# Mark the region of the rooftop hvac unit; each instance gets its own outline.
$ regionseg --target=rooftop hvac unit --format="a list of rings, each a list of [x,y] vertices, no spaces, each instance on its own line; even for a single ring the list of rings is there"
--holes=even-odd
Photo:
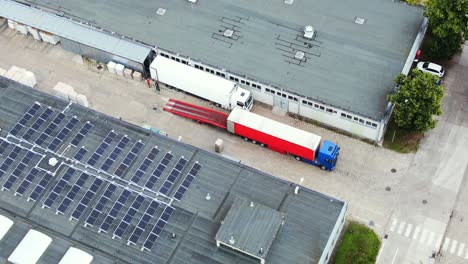
[[[313,27],[314,26],[308,25],[304,27],[304,37],[310,39],[312,39],[313,38],[315,34],[315,31]]]

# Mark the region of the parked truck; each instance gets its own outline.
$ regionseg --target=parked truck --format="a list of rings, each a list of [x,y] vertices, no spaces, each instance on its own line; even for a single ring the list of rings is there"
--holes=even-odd
[[[241,87],[236,83],[209,73],[200,70],[195,68],[161,56],[156,56],[150,65],[150,72],[151,78],[159,82],[163,83],[212,102],[216,105],[228,110],[238,107],[250,111],[253,104],[253,100],[251,92]]]
[[[287,125],[247,111],[240,108],[234,108],[229,115],[227,114],[176,100],[170,99],[164,109],[169,112],[195,120],[199,122],[213,125],[225,129],[229,132],[261,146],[265,147],[283,154],[293,155],[296,159],[329,171],[333,170],[339,157],[340,147],[336,144],[327,140],[322,140],[320,136]]]

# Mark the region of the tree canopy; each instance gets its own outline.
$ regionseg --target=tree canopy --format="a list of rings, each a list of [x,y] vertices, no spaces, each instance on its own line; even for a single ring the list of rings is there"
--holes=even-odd
[[[466,33],[468,30],[468,0],[428,0],[426,4],[427,9],[425,13],[429,20],[429,31],[431,38],[431,44],[429,48],[429,56],[435,59],[445,59],[450,57],[459,51],[466,38]]]
[[[424,132],[435,127],[437,123],[437,121],[433,119],[433,115],[438,115],[442,114],[441,105],[443,94],[443,87],[436,85],[437,77],[428,73],[424,73],[420,70],[414,69],[409,77],[402,74],[398,75],[395,79],[396,84],[399,86],[397,92],[389,96],[389,100],[395,104],[395,107],[393,112],[395,123],[401,128],[410,131]]]

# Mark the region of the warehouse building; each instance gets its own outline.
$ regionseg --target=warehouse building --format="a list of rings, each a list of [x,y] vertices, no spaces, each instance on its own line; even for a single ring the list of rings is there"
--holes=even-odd
[[[233,161],[105,115],[0,77],[0,263],[74,263],[78,259],[83,263],[221,263],[327,263],[344,224],[347,207],[347,203],[269,175]]]
[[[381,142],[393,107],[387,101],[387,95],[394,91],[394,77],[400,73],[408,73],[426,31],[427,23],[420,8],[410,6],[398,1],[387,0],[329,1],[325,0],[305,1],[301,0],[267,1],[206,1],[202,0],[154,1],[140,1],[136,3],[122,0],[109,2],[92,1],[20,0],[16,1],[0,0],[0,15],[50,32],[66,39],[62,44],[66,49],[107,62],[114,56],[122,63],[134,64],[141,68],[145,67],[145,54],[152,50],[159,55],[236,82],[252,91],[255,100],[373,141]],[[70,25],[96,32],[87,34],[75,34]],[[112,41],[125,41],[124,48],[101,39],[115,39]],[[97,32],[105,37],[93,36]],[[48,19],[34,19],[35,16]]]

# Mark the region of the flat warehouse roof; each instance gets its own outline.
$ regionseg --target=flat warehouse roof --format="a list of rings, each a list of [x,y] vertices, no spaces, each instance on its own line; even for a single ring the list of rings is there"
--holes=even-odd
[[[346,209],[346,203],[303,187],[298,194],[293,194],[294,184],[217,155],[94,111],[0,77],[0,174],[0,214],[15,221],[0,243],[0,259],[9,257],[28,230],[35,229],[50,237],[52,241],[40,258],[38,263],[58,263],[70,247],[75,247],[94,257],[92,263],[175,263],[200,264],[211,263],[236,264],[257,262],[217,248],[215,237],[236,199],[243,199],[262,207],[254,219],[242,220],[256,226],[264,226],[256,222],[274,213],[282,216],[282,224],[272,239],[263,238],[267,263],[317,263],[327,245],[336,234],[333,229],[341,224],[340,220]],[[253,230],[251,228],[237,229],[236,240],[252,247],[250,242],[241,242],[250,236],[238,234],[243,230]],[[55,157],[57,164],[49,162]]]
[[[290,4],[279,1],[222,0],[216,1],[199,0],[195,5],[185,0],[170,1],[158,0],[127,1],[123,0],[111,1],[31,0],[26,2],[50,9],[57,9],[61,15],[86,20],[92,24],[192,58],[310,98],[375,119],[382,118],[387,102],[386,96],[393,87],[393,79],[402,69],[423,20],[422,9],[390,0],[334,0],[297,0]],[[306,25],[312,25],[317,32],[314,40],[303,39],[303,29]],[[305,57],[301,62],[293,58],[297,51],[304,51]],[[233,37],[224,37],[225,29],[233,29]],[[159,8],[166,9],[164,15],[156,14]],[[360,17],[363,24],[354,23]]]

